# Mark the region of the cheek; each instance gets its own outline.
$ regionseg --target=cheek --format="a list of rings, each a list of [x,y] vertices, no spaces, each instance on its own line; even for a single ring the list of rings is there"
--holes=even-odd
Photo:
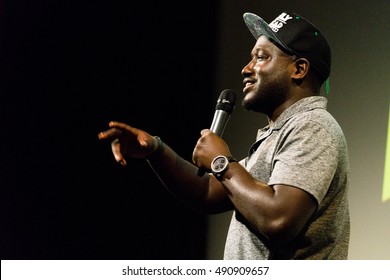
[[[276,70],[277,69],[272,69],[268,67],[260,66],[262,67],[256,67],[253,69],[257,79],[260,81],[268,78],[269,77],[273,75]]]
[[[263,84],[267,82],[275,82],[280,80],[284,80],[286,76],[287,78],[287,73],[286,69],[274,68],[268,70],[262,69],[258,72],[257,73],[259,81]]]

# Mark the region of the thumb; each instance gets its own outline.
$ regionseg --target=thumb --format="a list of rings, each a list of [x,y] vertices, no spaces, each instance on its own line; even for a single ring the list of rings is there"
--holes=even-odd
[[[111,146],[112,152],[114,156],[115,160],[123,166],[126,166],[127,164],[127,163],[122,153],[121,152],[120,147],[120,143],[118,139],[114,139],[116,140],[112,141]]]
[[[212,132],[211,131],[210,129],[204,129],[200,132],[201,136],[202,136],[206,135]]]

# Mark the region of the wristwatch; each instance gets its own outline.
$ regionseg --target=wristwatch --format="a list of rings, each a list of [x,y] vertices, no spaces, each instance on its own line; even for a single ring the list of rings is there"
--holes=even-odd
[[[221,155],[217,155],[213,160],[211,164],[211,170],[214,176],[219,180],[221,180],[224,173],[228,170],[229,164],[231,162],[237,162],[237,160],[232,157],[225,156]]]

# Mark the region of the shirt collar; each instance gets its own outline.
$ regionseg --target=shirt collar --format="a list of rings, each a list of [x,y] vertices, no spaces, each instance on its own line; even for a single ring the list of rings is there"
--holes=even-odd
[[[315,109],[322,109],[326,110],[327,106],[327,99],[322,96],[312,96],[310,97],[302,98],[289,107],[284,111],[282,113],[271,126],[267,126],[263,128],[258,130],[258,138],[266,131],[270,129],[273,130],[277,130],[281,128],[290,118],[297,114]]]
[[[277,119],[272,126],[268,125],[265,127],[258,130],[256,138],[256,142],[253,144],[249,150],[249,155],[251,155],[258,147],[262,141],[261,140],[268,137],[274,130],[278,130],[292,117],[296,114],[315,109],[322,109],[326,110],[327,106],[327,98],[320,96],[310,96],[312,97],[307,97],[299,100],[285,110]]]

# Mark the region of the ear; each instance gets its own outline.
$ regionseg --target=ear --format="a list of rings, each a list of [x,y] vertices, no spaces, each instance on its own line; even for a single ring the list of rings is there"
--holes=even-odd
[[[308,73],[309,72],[310,64],[308,60],[304,58],[299,58],[294,61],[295,69],[295,70],[291,77],[294,79],[299,80],[303,79]]]

